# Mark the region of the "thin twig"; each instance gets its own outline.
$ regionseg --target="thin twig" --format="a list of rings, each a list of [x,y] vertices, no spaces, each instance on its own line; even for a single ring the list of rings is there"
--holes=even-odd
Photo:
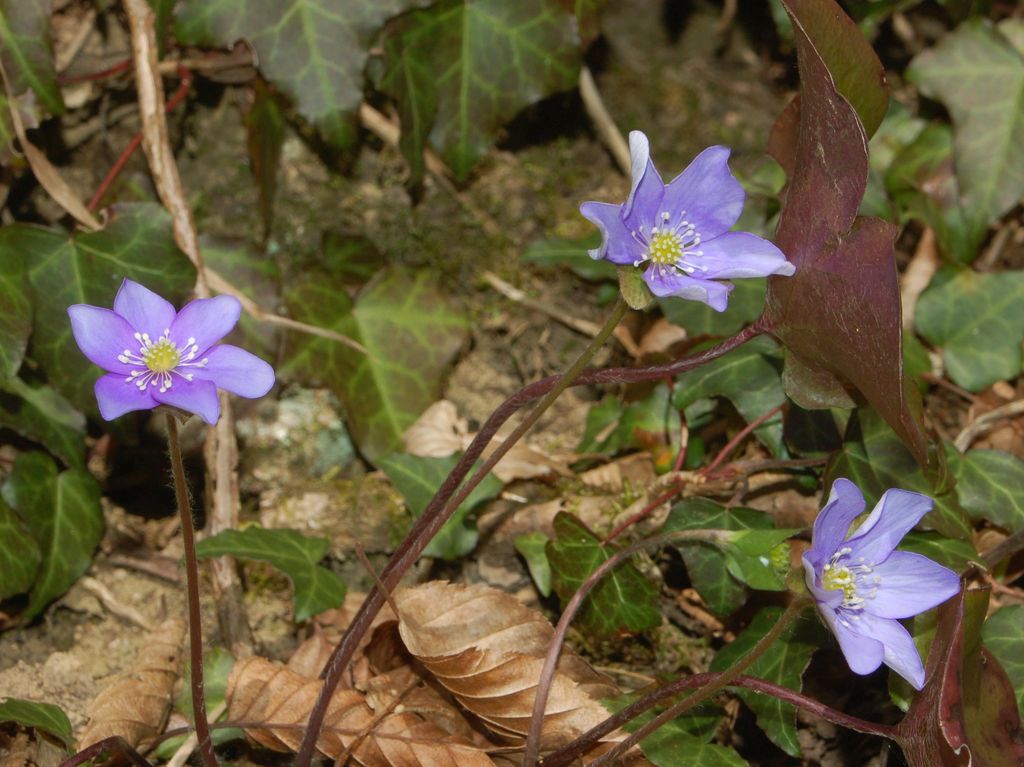
[[[544,314],[580,334],[592,338],[599,332],[600,326],[587,320],[577,318],[567,314],[554,307],[531,298],[523,291],[503,280],[492,272],[484,271],[480,276],[492,287],[507,298],[537,312]]]
[[[588,115],[593,122],[599,137],[611,153],[622,172],[628,176],[631,172],[631,162],[629,146],[612,118],[605,105],[592,73],[587,66],[583,66],[580,72],[579,85],[581,98]]]
[[[965,452],[978,437],[1000,421],[1024,414],[1024,399],[1018,399],[1001,406],[980,416],[967,425],[957,436],[954,441],[954,445],[961,453]]]
[[[60,763],[59,767],[77,767],[98,758],[106,753],[116,753],[124,757],[136,767],[152,767],[151,763],[137,751],[120,736],[112,736],[97,742],[73,755]]]
[[[93,577],[85,576],[79,580],[79,584],[99,601],[104,608],[114,615],[148,632],[152,632],[156,627],[134,608],[120,602],[107,586]]]
[[[994,547],[985,552],[982,556],[983,563],[991,570],[995,568],[1000,562],[1013,556],[1024,549],[1024,528],[1021,528]]]

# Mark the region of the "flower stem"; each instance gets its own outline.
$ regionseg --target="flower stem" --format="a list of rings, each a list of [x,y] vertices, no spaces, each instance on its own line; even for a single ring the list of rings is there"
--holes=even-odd
[[[169,451],[184,548],[187,589],[187,603],[190,645],[191,685],[195,730],[204,767],[219,767],[213,748],[205,705],[203,670],[203,649],[200,604],[198,563],[195,548],[195,535],[175,415],[167,413],[166,420]]]
[[[795,597],[789,603],[779,619],[742,659],[729,669],[714,676],[714,680],[657,716],[589,764],[589,767],[601,767],[611,764],[639,742],[666,723],[678,717],[695,706],[709,699],[731,684],[765,652],[783,633],[809,603],[805,598]],[[586,733],[569,745],[554,753],[544,760],[544,767],[559,767],[586,753],[599,738],[611,731],[607,721]],[[620,726],[629,719],[619,721],[616,717],[615,725]],[[642,712],[633,710],[633,717]]]
[[[611,368],[582,370],[598,347],[598,338],[603,342],[618,323],[614,316],[626,312],[620,301],[597,339],[581,354],[587,358],[572,367],[578,368],[575,381],[562,383],[568,376],[551,376],[529,384],[505,400],[489,417],[398,548],[381,574],[381,582],[389,589],[393,589],[461,501],[463,496],[453,497],[464,479],[498,430],[517,411],[537,398],[548,394],[556,388],[562,391],[570,385],[589,385],[663,380],[703,365],[741,346],[766,331],[760,321],[744,328],[735,335],[697,354],[664,364],[640,368]],[[308,719],[308,728],[296,758],[295,767],[309,767],[330,699],[361,640],[385,601],[384,594],[375,586],[363,602],[332,654],[323,673],[324,685]],[[533,422],[538,414],[536,410],[528,417],[529,425],[519,429],[495,451],[490,460],[467,484],[466,496],[501,457]]]

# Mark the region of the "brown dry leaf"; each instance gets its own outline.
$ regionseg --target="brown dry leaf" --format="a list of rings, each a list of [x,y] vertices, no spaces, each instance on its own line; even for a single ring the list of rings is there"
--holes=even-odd
[[[183,620],[176,618],[165,622],[148,637],[133,670],[117,676],[100,692],[87,709],[89,720],[79,739],[79,748],[83,749],[108,737],[119,736],[138,750],[146,750],[162,731],[172,702],[173,688],[178,677],[185,624]]]
[[[41,737],[37,734],[33,739],[27,732],[17,732],[9,743],[5,743],[5,738],[0,736],[0,767],[58,767],[68,755],[61,746],[46,737]]]
[[[459,416],[455,405],[448,400],[440,400],[429,407],[405,433],[405,447],[410,454],[425,457],[446,457],[467,448],[476,434],[468,432],[468,422]],[[547,476],[553,473],[571,477],[568,465],[574,459],[574,455],[551,455],[520,441],[494,467],[493,472],[501,481],[506,483],[519,479],[529,479]],[[484,459],[511,433],[513,426],[499,431],[483,454]]]
[[[685,329],[663,318],[659,318],[645,332],[638,345],[638,356],[668,352],[673,345],[686,339],[687,334]]]
[[[328,757],[338,760],[350,756],[366,767],[493,767],[493,763],[484,752],[464,739],[450,734],[413,713],[383,711],[378,714],[368,705],[363,694],[355,690],[338,690],[332,698],[317,748]],[[285,667],[261,657],[252,657],[236,663],[229,678],[227,696],[228,718],[237,721],[260,721],[278,725],[298,725],[292,727],[246,728],[247,735],[258,743],[274,751],[294,752],[302,740],[305,724],[322,686],[322,681],[302,677]]]
[[[598,488],[610,493],[618,493],[622,491],[627,481],[636,486],[645,487],[654,481],[657,477],[651,454],[645,451],[628,455],[620,459],[598,466],[579,475],[579,479],[588,487]]]
[[[436,581],[399,591],[393,596],[400,614],[400,631],[407,648],[466,709],[480,718],[499,734],[519,740],[528,732],[537,683],[554,628],[540,613],[530,610],[506,593],[481,585],[465,586]],[[610,716],[597,700],[619,694],[610,680],[571,652],[564,650],[550,690],[540,746],[546,752],[563,745]],[[624,737],[622,732],[613,732],[603,741],[609,744]]]

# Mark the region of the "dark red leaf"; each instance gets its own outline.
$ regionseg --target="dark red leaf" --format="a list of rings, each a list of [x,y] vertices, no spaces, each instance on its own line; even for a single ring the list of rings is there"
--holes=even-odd
[[[764,318],[772,333],[784,343],[789,353],[785,381],[788,395],[804,407],[849,406],[848,390],[858,390],[888,422],[923,466],[927,461],[927,441],[919,424],[917,391],[904,383],[900,302],[893,248],[896,228],[878,219],[856,218],[868,177],[867,135],[856,110],[835,85],[840,76],[849,81],[856,72],[870,72],[870,66],[853,67],[845,57],[829,56],[846,67],[834,78],[818,49],[838,44],[833,15],[840,12],[833,0],[785,0],[793,21],[801,79],[800,108],[787,107],[782,120],[793,120],[798,113],[798,138],[792,158],[793,170],[775,241],[798,268],[793,278],[770,277]],[[879,105],[863,96],[875,110]]]
[[[897,727],[895,737],[911,767],[1021,767],[1024,763],[1024,747],[1021,740],[1021,723],[1012,685],[996,658],[980,645],[980,633],[988,602],[988,588],[969,591],[963,590],[940,607],[936,632],[929,654],[926,670],[927,683]]]

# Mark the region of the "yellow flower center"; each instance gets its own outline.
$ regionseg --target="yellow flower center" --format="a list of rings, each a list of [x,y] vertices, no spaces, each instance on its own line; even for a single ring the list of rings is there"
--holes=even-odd
[[[844,602],[849,602],[855,599],[857,591],[854,575],[847,566],[826,565],[821,579],[823,588],[827,590],[841,590],[844,595]]]
[[[175,344],[166,337],[162,337],[155,342],[142,350],[142,358],[147,368],[156,373],[166,373],[175,369],[181,361],[180,353]]]
[[[682,237],[673,230],[664,230],[652,233],[646,257],[655,264],[668,265],[674,265],[683,256],[684,245]]]

